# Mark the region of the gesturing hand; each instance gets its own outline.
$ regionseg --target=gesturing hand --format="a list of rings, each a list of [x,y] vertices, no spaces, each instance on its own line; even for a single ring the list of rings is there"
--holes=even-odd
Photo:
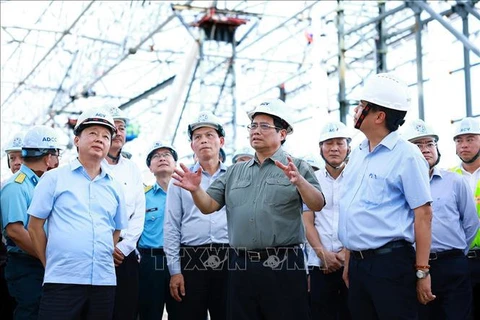
[[[301,176],[297,168],[293,162],[291,157],[287,156],[288,163],[289,164],[285,165],[280,162],[276,160],[275,163],[276,166],[283,170],[283,171],[288,178],[292,184],[296,186],[300,181],[301,180]]]
[[[176,180],[173,184],[182,188],[189,191],[195,191],[199,188],[201,180],[202,169],[200,166],[197,172],[193,172],[188,169],[184,164],[179,164],[182,170],[176,169],[174,170],[175,174],[172,175],[172,178]]]

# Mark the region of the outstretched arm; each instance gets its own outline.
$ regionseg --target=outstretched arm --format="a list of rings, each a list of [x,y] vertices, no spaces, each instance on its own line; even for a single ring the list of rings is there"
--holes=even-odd
[[[197,172],[193,172],[188,169],[184,164],[180,164],[181,170],[175,168],[175,174],[172,175],[172,178],[176,180],[175,185],[184,189],[191,192],[193,200],[195,204],[202,213],[207,214],[217,211],[221,208],[219,204],[208,195],[205,190],[202,189],[200,185],[201,180],[202,168],[200,167]]]

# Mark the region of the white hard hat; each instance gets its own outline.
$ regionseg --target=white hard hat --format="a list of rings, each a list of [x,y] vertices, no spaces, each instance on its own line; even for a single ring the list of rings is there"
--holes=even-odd
[[[221,126],[220,120],[211,112],[207,111],[203,111],[198,114],[198,115],[193,122],[188,125],[188,134],[190,138],[191,139],[192,139],[193,133],[196,129],[203,127],[210,127],[214,129],[218,132],[220,137],[224,137],[225,136],[225,132],[222,125]]]
[[[254,153],[253,149],[249,148],[246,147],[239,150],[235,153],[232,159],[232,162],[235,163],[237,162],[238,158],[245,156],[247,156],[254,157]]]
[[[112,132],[112,136],[116,133],[116,129],[113,118],[111,114],[108,109],[102,108],[91,108],[93,109],[86,110],[80,115],[74,128],[74,134],[78,136],[84,128],[85,126],[90,125],[96,124],[97,125],[101,125],[106,127]]]
[[[157,141],[152,144],[152,145],[148,150],[146,161],[147,166],[149,167],[151,162],[151,159],[153,152],[159,149],[165,148],[170,150],[175,161],[179,160],[178,159],[178,155],[175,149],[169,144],[161,141]]]
[[[50,153],[51,151],[60,150],[59,137],[55,129],[44,125],[39,126],[35,126],[29,129],[25,135],[23,142],[22,151],[22,157],[38,157]]]
[[[418,120],[411,121],[407,126],[403,132],[402,135],[405,139],[412,142],[413,141],[422,138],[431,137],[435,139],[435,141],[439,141],[439,137],[433,130],[433,129],[422,120],[420,119],[416,119]]]
[[[457,137],[461,135],[469,134],[473,134],[477,135],[480,134],[480,124],[478,120],[471,117],[467,117],[463,119],[462,120],[456,127],[455,133],[453,138],[455,139]]]
[[[288,107],[285,102],[279,99],[273,99],[275,100],[270,100],[262,103],[257,106],[252,110],[246,113],[252,122],[254,117],[257,113],[260,113],[278,117],[285,122],[286,126],[287,134],[291,134],[293,132],[293,128],[289,119],[289,112]]]
[[[315,169],[313,170],[317,170],[321,168],[324,164],[323,164],[321,159],[318,155],[314,154],[308,154],[302,158],[313,168]]]
[[[359,100],[363,100],[387,108],[400,111],[408,111],[410,104],[410,98],[408,92],[408,86],[402,81],[390,73],[380,73],[382,74],[377,74],[369,78],[366,82]]]
[[[130,120],[126,115],[124,111],[119,108],[115,106],[113,106],[109,108],[108,109],[111,114],[113,118],[113,120],[120,120],[124,122],[126,125],[129,120]]]
[[[349,143],[351,140],[351,134],[345,124],[339,121],[331,121],[324,125],[321,131],[319,142],[321,143],[327,140],[335,138],[344,138],[348,140]]]
[[[5,152],[20,151],[22,150],[23,142],[23,134],[19,133],[18,133],[14,135],[13,139],[9,141],[6,148],[5,147]]]

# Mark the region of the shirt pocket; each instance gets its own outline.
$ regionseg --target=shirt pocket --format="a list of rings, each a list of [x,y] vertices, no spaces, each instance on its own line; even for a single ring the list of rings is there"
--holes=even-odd
[[[265,194],[265,199],[268,204],[275,205],[283,205],[295,200],[298,199],[298,194],[295,186],[287,179],[283,177],[271,177],[266,179]]]
[[[383,203],[385,198],[385,193],[388,192],[387,183],[385,178],[371,172],[366,178],[366,186],[365,201],[370,204],[375,205],[379,205]]]
[[[249,188],[251,184],[251,180],[249,179],[241,179],[243,180],[238,180],[233,183],[227,198],[226,201],[227,201],[229,206],[237,207],[245,204],[250,203],[248,189]]]

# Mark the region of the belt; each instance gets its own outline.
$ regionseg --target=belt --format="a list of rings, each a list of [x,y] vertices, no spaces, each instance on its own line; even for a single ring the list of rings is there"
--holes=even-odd
[[[256,261],[267,260],[271,256],[277,256],[281,255],[283,256],[287,254],[288,250],[302,250],[298,244],[294,244],[292,245],[287,245],[275,247],[271,247],[263,249],[254,249],[250,250],[240,249],[236,250],[240,256],[245,256],[251,261]]]
[[[412,245],[411,243],[405,240],[395,240],[397,241],[393,241],[389,242],[383,246],[376,249],[371,249],[359,251],[350,251],[350,255],[354,257],[356,259],[365,259],[373,256],[386,254],[390,253],[394,251],[394,249],[405,247],[411,247]]]
[[[447,250],[439,252],[431,253],[430,252],[429,259],[431,261],[437,260],[439,259],[457,257],[464,256],[464,252],[462,250],[458,249],[450,249],[452,250]]]
[[[474,259],[480,259],[480,249],[473,249],[468,251],[467,258]]]
[[[154,255],[165,255],[164,249],[162,248],[138,248],[138,251],[143,255],[149,254]]]
[[[182,243],[181,248],[192,249],[204,249],[208,250],[219,249],[227,249],[230,247],[228,243],[209,243],[211,244],[206,244],[197,246],[183,245]]]

